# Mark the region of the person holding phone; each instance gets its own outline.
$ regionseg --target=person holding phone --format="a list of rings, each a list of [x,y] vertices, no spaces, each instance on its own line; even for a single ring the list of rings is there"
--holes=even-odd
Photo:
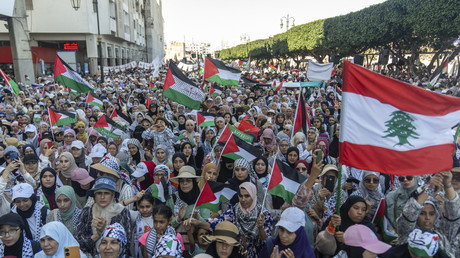
[[[27,172],[23,163],[20,159],[20,155],[18,149],[13,146],[9,146],[4,150],[6,163],[4,175],[7,180],[7,184],[6,188],[9,189],[19,182],[25,182],[29,184],[34,188],[36,187],[36,182],[34,178]]]
[[[74,237],[62,222],[54,221],[48,223],[42,227],[40,234],[40,243],[42,250],[34,256],[35,258],[64,257],[75,257],[86,258],[86,256],[79,248],[79,244]]]

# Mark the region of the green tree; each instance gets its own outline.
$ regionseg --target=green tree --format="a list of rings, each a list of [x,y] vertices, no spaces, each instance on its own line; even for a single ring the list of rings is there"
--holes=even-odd
[[[399,145],[400,146],[407,144],[413,146],[408,140],[409,137],[417,139],[419,135],[416,131],[416,127],[411,123],[416,120],[408,114],[402,111],[398,110],[391,113],[391,119],[385,122],[387,130],[383,132],[388,134],[382,138],[393,137],[398,137],[399,142],[393,146]]]

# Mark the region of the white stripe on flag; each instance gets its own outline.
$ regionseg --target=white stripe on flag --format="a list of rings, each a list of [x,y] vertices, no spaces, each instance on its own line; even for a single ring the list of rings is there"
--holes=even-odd
[[[296,194],[298,189],[299,189],[300,185],[300,183],[298,183],[295,181],[288,178],[283,175],[283,178],[280,184],[281,185],[283,186],[285,190],[294,194]]]
[[[219,73],[218,76],[222,79],[229,79],[239,81],[241,76],[241,73],[233,73],[227,70],[222,69],[218,69]]]
[[[391,113],[399,110],[390,105],[381,103],[376,99],[349,92],[343,92],[344,101],[343,102],[343,114],[347,113],[347,115],[342,121],[343,125],[340,131],[340,142],[348,142],[363,145],[369,145],[401,151],[413,150],[430,146],[453,143],[452,133],[449,127],[444,126],[447,124],[454,124],[460,120],[460,110],[443,116],[428,116],[407,112],[414,120],[412,123],[415,127],[415,131],[419,134],[418,139],[410,137],[407,139],[413,146],[406,144],[400,146],[398,137],[390,137],[382,138],[388,134],[384,132],[388,129],[384,123],[392,118]]]

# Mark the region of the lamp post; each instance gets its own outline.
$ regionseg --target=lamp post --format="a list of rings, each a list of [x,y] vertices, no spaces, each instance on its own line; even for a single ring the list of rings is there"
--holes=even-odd
[[[93,0],[95,5],[97,18],[97,25],[98,35],[97,39],[98,45],[98,57],[101,69],[101,81],[103,84],[104,80],[103,63],[102,56],[102,40],[100,30],[99,12],[98,9],[98,0]],[[82,0],[70,0],[72,6],[77,12],[80,7],[81,1]]]
[[[290,25],[290,21],[292,18],[292,26],[295,26],[294,21],[295,23],[295,18],[289,16],[289,14],[285,15],[287,16],[283,16],[280,20],[281,21],[280,25],[281,30],[282,29],[284,25],[283,22],[284,19],[286,23],[286,32],[291,27]]]

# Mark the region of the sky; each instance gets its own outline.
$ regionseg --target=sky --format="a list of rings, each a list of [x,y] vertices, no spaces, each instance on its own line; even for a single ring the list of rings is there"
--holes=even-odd
[[[195,42],[202,42],[211,43],[213,49],[229,47],[242,43],[240,38],[245,35],[249,36],[250,40],[263,39],[284,32],[286,28],[280,29],[281,18],[288,15],[295,19],[294,24],[298,25],[321,19],[345,14],[362,9],[368,6],[384,2],[386,0],[233,0],[229,1],[219,0],[163,0],[164,33],[166,42],[175,41],[190,43]]]

